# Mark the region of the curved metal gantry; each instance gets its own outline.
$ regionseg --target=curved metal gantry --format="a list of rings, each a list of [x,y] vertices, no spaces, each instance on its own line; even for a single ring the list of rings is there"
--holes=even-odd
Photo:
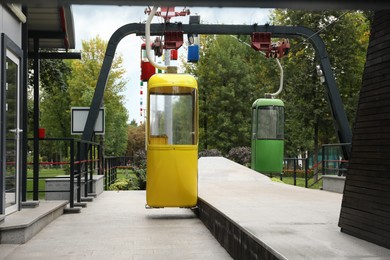
[[[259,25],[240,25],[184,24],[176,23],[174,24],[151,24],[151,35],[160,35],[165,31],[182,31],[186,34],[208,34],[231,35],[250,35],[254,32],[271,32],[273,37],[287,38],[302,37],[308,40],[313,46],[319,59],[321,68],[325,78],[325,86],[327,91],[327,95],[334,121],[337,135],[339,139],[340,143],[351,143],[352,135],[337,85],[331,67],[325,45],[320,36],[310,29],[300,26],[281,26]],[[102,105],[105,88],[117,47],[120,41],[125,37],[131,34],[135,34],[140,36],[145,34],[145,24],[137,23],[131,23],[123,26],[116,30],[111,37],[108,43],[105,56],[99,76],[82,138],[84,140],[90,141],[93,136],[94,126],[98,116],[100,106]],[[349,158],[349,149],[344,151],[345,158]]]

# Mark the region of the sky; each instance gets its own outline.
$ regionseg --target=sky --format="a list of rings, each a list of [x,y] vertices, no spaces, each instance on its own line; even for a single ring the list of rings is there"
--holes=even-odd
[[[129,23],[137,23],[146,21],[147,15],[143,13],[146,7],[136,6],[98,6],[72,5],[76,42],[76,51],[81,51],[82,45],[82,41],[87,41],[97,36],[107,41],[118,28]],[[123,64],[126,71],[125,78],[127,82],[126,89],[122,94],[125,98],[125,106],[128,111],[129,117],[129,122],[134,119],[139,124],[144,118],[140,114],[140,101],[143,101],[142,109],[145,109],[146,87],[145,83],[143,87],[143,96],[140,95],[140,48],[142,41],[139,36],[131,35],[124,38],[117,47],[117,53],[123,56]],[[192,15],[200,15],[201,23],[208,24],[245,24],[249,25],[257,23],[261,25],[269,22],[270,9],[252,8],[210,8],[188,7]],[[170,22],[181,22],[187,24],[189,20],[189,16],[183,17],[172,18]],[[160,23],[164,20],[155,16],[151,23]],[[179,55],[186,56],[182,46],[179,50]],[[181,11],[184,7],[176,7],[176,11]]]

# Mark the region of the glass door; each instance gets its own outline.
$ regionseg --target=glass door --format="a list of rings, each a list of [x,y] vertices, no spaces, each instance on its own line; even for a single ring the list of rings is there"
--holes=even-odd
[[[20,93],[20,59],[13,53],[7,49],[6,52],[5,75],[5,133],[5,180],[5,214],[9,214],[19,209],[19,189],[20,143],[20,134],[22,131],[20,128],[20,113],[19,109]]]

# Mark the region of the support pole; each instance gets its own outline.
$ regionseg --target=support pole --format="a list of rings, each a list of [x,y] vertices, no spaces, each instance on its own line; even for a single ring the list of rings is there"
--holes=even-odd
[[[33,148],[34,152],[33,153],[34,156],[33,161],[33,200],[39,200],[39,97],[40,99],[39,92],[39,77],[40,71],[39,48],[39,38],[34,38],[34,64],[33,62],[34,77],[33,81],[34,83],[34,139],[33,144],[34,142]]]
[[[27,55],[28,49],[28,24],[23,22],[22,27],[22,49],[24,50],[23,55],[23,64],[22,62],[23,70],[23,84],[21,93],[22,99],[21,97],[22,109],[22,119],[21,117],[22,127],[23,131],[21,135],[22,136],[21,140],[22,144],[21,161],[21,201],[24,202],[27,200],[27,167],[28,145],[27,135],[28,131],[28,114],[27,97],[28,93],[27,89],[28,75],[28,59]],[[27,7],[24,6],[22,9],[24,14],[27,15]]]

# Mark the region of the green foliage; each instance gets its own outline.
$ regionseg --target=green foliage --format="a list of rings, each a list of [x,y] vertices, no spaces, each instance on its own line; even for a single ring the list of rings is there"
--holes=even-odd
[[[108,189],[111,190],[128,190],[128,184],[129,184],[127,180],[125,179],[118,179],[114,182],[116,183],[111,184]]]
[[[279,85],[279,70],[275,60],[266,58],[230,36],[202,36],[201,41],[202,48],[200,61],[187,67],[187,72],[194,74],[198,79],[199,88],[200,126],[200,149],[216,148],[226,154],[232,147],[250,146],[251,103],[258,98],[263,97],[265,93],[273,93]],[[320,63],[309,40],[300,38],[292,38],[289,55],[280,60],[284,69],[284,90],[279,97],[285,102],[285,153],[287,157],[294,157],[305,151],[312,151],[324,143],[336,142],[337,138],[325,88],[317,75],[316,66]],[[329,11],[313,12],[293,10],[277,10],[272,13],[272,23],[276,25],[306,26],[319,34],[325,43],[333,70],[350,124],[353,124],[361,84],[369,33],[369,14],[358,11]],[[240,37],[244,41],[249,42],[249,37]],[[279,39],[273,39],[274,43]]]
[[[289,57],[283,58],[285,74],[285,87],[283,95],[285,102],[286,137],[285,152],[287,157],[292,157],[304,151],[316,149],[323,143],[337,142],[332,115],[329,106],[325,87],[320,81],[315,68],[319,63],[314,50],[309,41],[299,38],[290,39],[291,47]],[[369,33],[369,21],[364,13],[358,11],[354,12],[336,11],[325,11],[311,12],[295,10],[275,10],[272,16],[273,24],[280,25],[306,26],[319,34],[325,43],[338,87],[351,127],[354,121],[364,65]]]
[[[121,56],[116,56],[113,61],[109,76],[106,84],[104,96],[104,105],[106,113],[105,120],[106,128],[104,139],[105,149],[105,153],[114,156],[121,156],[125,153],[127,146],[127,124],[128,116],[127,111],[124,105],[124,97],[120,94],[124,89],[127,82],[123,78],[125,70],[122,66],[124,61]],[[68,81],[71,106],[90,106],[94,93],[97,81],[104,58],[107,43],[98,36],[88,41],[83,41],[82,60],[69,60],[69,65],[72,70],[72,75]]]
[[[199,103],[200,111],[199,115],[200,133],[200,149],[206,149],[215,148],[226,154],[233,146],[250,146],[250,124],[251,112],[250,107],[253,102],[258,96],[258,81],[254,74],[253,66],[248,61],[252,59],[253,51],[235,39],[229,36],[204,36],[202,39],[202,57],[198,63],[192,67],[188,67],[188,71],[192,73],[198,78],[199,92]],[[260,53],[257,57],[261,59]]]
[[[70,137],[70,108],[73,106],[90,106],[92,101],[97,81],[104,58],[107,43],[98,37],[83,42],[82,60],[41,60],[40,67],[40,127],[46,128],[46,137]],[[126,82],[123,78],[125,71],[122,65],[123,61],[121,56],[115,56],[113,63],[106,85],[104,96],[104,106],[106,110],[106,115],[105,119],[106,127],[105,138],[105,154],[123,156],[127,147],[127,124],[128,116],[127,111],[124,105],[124,97],[119,93],[123,92]],[[68,157],[68,142],[42,142],[41,149],[41,153],[45,160],[62,161],[64,157]],[[29,95],[28,105],[29,113],[29,136],[32,137],[33,111],[32,95]],[[32,86],[33,76],[30,62],[29,77],[29,85]]]
[[[146,169],[142,167],[133,166],[131,172],[129,173],[123,174],[118,174],[118,178],[114,183],[109,186],[109,190],[145,190],[146,188]]]
[[[138,188],[141,190],[145,190],[146,188],[146,169],[144,168],[134,168],[134,172],[137,177],[138,183]]]
[[[40,100],[39,104],[40,120],[40,127],[45,128],[46,132],[46,137],[70,137],[70,116],[69,107],[70,99],[66,82],[70,76],[71,70],[63,60],[57,60],[44,59],[40,61]],[[68,146],[68,142],[61,142],[41,142],[40,152],[45,161],[61,161],[67,156]],[[33,104],[32,95],[28,95],[28,101],[29,119],[28,136],[33,137]],[[31,94],[32,94],[33,79],[32,62],[30,62],[29,77],[29,83]]]

